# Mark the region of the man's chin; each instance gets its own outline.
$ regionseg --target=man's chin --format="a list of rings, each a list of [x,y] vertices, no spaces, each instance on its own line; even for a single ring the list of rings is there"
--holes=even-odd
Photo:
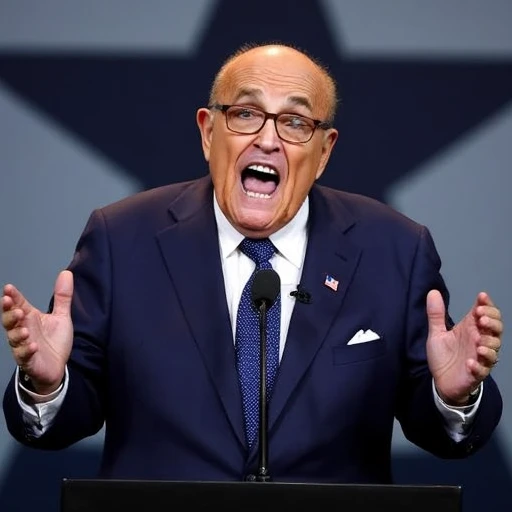
[[[245,236],[257,238],[266,237],[279,229],[279,224],[276,220],[275,211],[262,210],[257,208],[258,209],[244,209],[239,215],[234,218],[233,224],[236,229]]]

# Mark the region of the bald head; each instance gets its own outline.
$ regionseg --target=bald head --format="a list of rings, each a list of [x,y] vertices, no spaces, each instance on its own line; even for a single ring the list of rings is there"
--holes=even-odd
[[[316,106],[319,110],[318,114],[323,119],[330,122],[334,121],[337,103],[336,82],[326,68],[318,61],[300,50],[284,44],[266,44],[264,45],[247,45],[242,47],[227,59],[215,77],[211,90],[209,100],[210,104],[223,103],[223,97],[228,96],[236,88],[240,88],[244,81],[248,82],[251,76],[257,74],[258,70],[268,73],[274,72],[277,77],[293,82],[294,75],[299,75],[304,80],[310,83],[318,93],[318,101]]]

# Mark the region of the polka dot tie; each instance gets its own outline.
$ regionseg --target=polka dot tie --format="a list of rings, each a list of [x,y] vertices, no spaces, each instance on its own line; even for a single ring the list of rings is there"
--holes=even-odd
[[[252,302],[251,295],[252,282],[257,271],[263,269],[271,269],[270,259],[276,250],[272,243],[269,239],[253,239],[245,238],[239,246],[240,250],[257,264],[255,269],[245,286],[242,293],[237,316],[236,333],[236,349],[237,365],[242,396],[245,424],[246,439],[250,448],[256,439],[258,431],[259,410],[260,354],[260,337],[259,312]],[[279,294],[276,300],[267,312],[267,332],[266,363],[267,377],[266,382],[268,399],[271,395],[279,364],[279,348],[281,303]]]

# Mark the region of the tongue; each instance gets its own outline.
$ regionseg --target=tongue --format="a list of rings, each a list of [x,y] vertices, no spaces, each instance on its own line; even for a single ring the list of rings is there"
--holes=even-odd
[[[256,178],[252,177],[246,177],[244,180],[243,185],[246,191],[251,192],[264,194],[271,195],[275,190],[277,186],[275,182],[271,180],[267,181],[262,181]]]

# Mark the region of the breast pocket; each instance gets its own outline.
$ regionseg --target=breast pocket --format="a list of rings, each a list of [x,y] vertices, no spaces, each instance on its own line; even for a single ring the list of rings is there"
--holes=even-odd
[[[362,362],[383,356],[386,352],[386,343],[385,339],[381,338],[380,339],[352,345],[337,346],[332,348],[334,365],[343,365],[358,362]]]

